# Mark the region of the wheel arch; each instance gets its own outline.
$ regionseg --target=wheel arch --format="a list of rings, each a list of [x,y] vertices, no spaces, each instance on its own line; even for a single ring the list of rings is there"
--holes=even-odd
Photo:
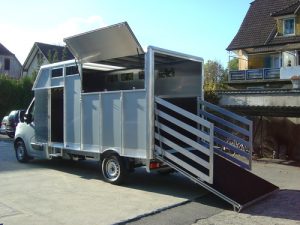
[[[14,140],[14,149],[16,149],[17,146],[17,143],[18,141],[22,141],[25,144],[24,140],[21,137],[18,137]],[[26,146],[26,145],[25,145]]]
[[[130,166],[130,161],[129,163],[130,159],[128,157],[124,156],[123,157],[120,153],[120,150],[119,149],[111,148],[107,148],[109,149],[105,149],[101,154],[100,157],[100,161],[101,163],[103,159],[111,155],[118,155],[123,161],[126,167],[126,169],[130,170],[131,169]]]
[[[106,157],[110,155],[117,155],[121,157],[120,151],[117,149],[113,148],[109,148],[107,149],[106,149],[102,152],[100,156],[100,160],[101,160]]]

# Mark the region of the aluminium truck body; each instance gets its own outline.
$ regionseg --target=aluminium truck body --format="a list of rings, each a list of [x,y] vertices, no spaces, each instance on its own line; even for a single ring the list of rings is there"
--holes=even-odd
[[[183,54],[150,46],[145,54],[127,24],[125,23],[64,39],[76,59],[47,65],[41,67],[33,87],[35,97],[27,113],[32,120],[19,125],[15,138],[23,140],[28,154],[30,157],[50,159],[57,156],[65,158],[79,156],[93,158],[99,160],[104,153],[110,151],[122,157],[130,158],[136,164],[150,166],[150,161],[154,159],[154,95],[161,95],[171,97],[193,97],[202,96],[202,69],[203,62],[202,58]]]
[[[153,169],[172,168],[232,204],[237,211],[245,205],[278,188],[268,183],[261,182],[265,187],[263,193],[250,189],[249,197],[242,196],[241,192],[231,192],[231,183],[238,182],[242,185],[247,185],[246,181],[251,175],[254,183],[258,180],[247,171],[251,169],[252,143],[252,121],[203,100],[203,58],[151,46],[144,52],[127,23],[122,23],[112,26],[70,37],[65,39],[66,44],[75,57],[73,60],[42,66],[33,86],[34,98],[25,115],[24,122],[18,125],[15,136],[15,148],[17,160],[25,162],[32,158],[52,159],[53,157],[91,159],[99,160],[104,179],[110,183],[119,184],[124,180],[128,172],[139,166],[145,166],[148,171]],[[227,170],[230,175],[224,180],[220,174]],[[231,143],[240,143],[245,147],[241,149]],[[243,178],[246,182],[240,182]],[[236,178],[233,173],[238,174]]]

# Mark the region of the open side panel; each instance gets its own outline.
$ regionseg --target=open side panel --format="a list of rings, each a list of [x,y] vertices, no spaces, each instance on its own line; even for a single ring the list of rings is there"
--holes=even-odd
[[[92,63],[102,61],[107,59],[111,59],[118,58],[140,54],[144,54],[144,52],[130,28],[128,24],[126,22],[92,31],[74,36],[70,37],[64,39],[68,47],[77,60],[81,60],[82,63],[88,62]]]

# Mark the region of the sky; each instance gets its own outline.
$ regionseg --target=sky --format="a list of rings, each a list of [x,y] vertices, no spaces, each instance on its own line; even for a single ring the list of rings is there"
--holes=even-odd
[[[27,0],[0,0],[0,42],[12,52],[19,60],[23,64],[35,41],[51,44],[64,45],[63,38],[106,26],[127,21],[142,47],[146,49],[150,45],[201,57],[205,60],[216,60],[226,67],[228,60],[228,53],[226,49],[237,32],[249,7],[252,0],[230,0],[226,1],[214,0],[205,1],[201,0],[83,0],[53,0],[49,1]]]

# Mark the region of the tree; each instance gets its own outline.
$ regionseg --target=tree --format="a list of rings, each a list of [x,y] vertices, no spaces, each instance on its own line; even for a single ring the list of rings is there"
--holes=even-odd
[[[67,50],[66,45],[63,49],[62,54],[62,61],[65,61],[67,58]]]
[[[33,78],[27,76],[22,78],[18,80],[11,78],[8,77],[4,75],[0,75],[0,117],[1,119],[6,115],[12,110],[21,109],[26,109],[26,108],[32,99],[33,97],[32,87],[33,83]]]
[[[225,82],[227,81],[228,75],[228,70],[223,67],[219,62],[211,60],[208,60],[204,65],[204,88],[204,96],[205,100],[215,104],[217,104],[219,99],[216,93],[217,88],[218,89],[226,89],[226,85]]]
[[[53,59],[52,61],[52,54],[51,50],[48,50],[47,57],[47,58],[50,64],[51,62],[52,64]]]
[[[50,50],[48,51],[47,58],[49,62],[50,63],[54,63],[59,61],[58,54],[58,53],[57,49],[52,50],[54,51]]]
[[[56,48],[54,51],[52,62],[53,63],[58,62],[59,61],[58,56],[58,52]]]
[[[227,80],[228,75],[226,74],[228,73],[220,63],[216,61],[210,60],[208,60],[204,65],[205,80],[204,81],[204,90],[214,90],[222,88],[224,88],[224,84]]]
[[[239,62],[238,58],[234,58],[230,60],[228,64],[228,68],[230,71],[233,70],[238,70],[239,68]]]

